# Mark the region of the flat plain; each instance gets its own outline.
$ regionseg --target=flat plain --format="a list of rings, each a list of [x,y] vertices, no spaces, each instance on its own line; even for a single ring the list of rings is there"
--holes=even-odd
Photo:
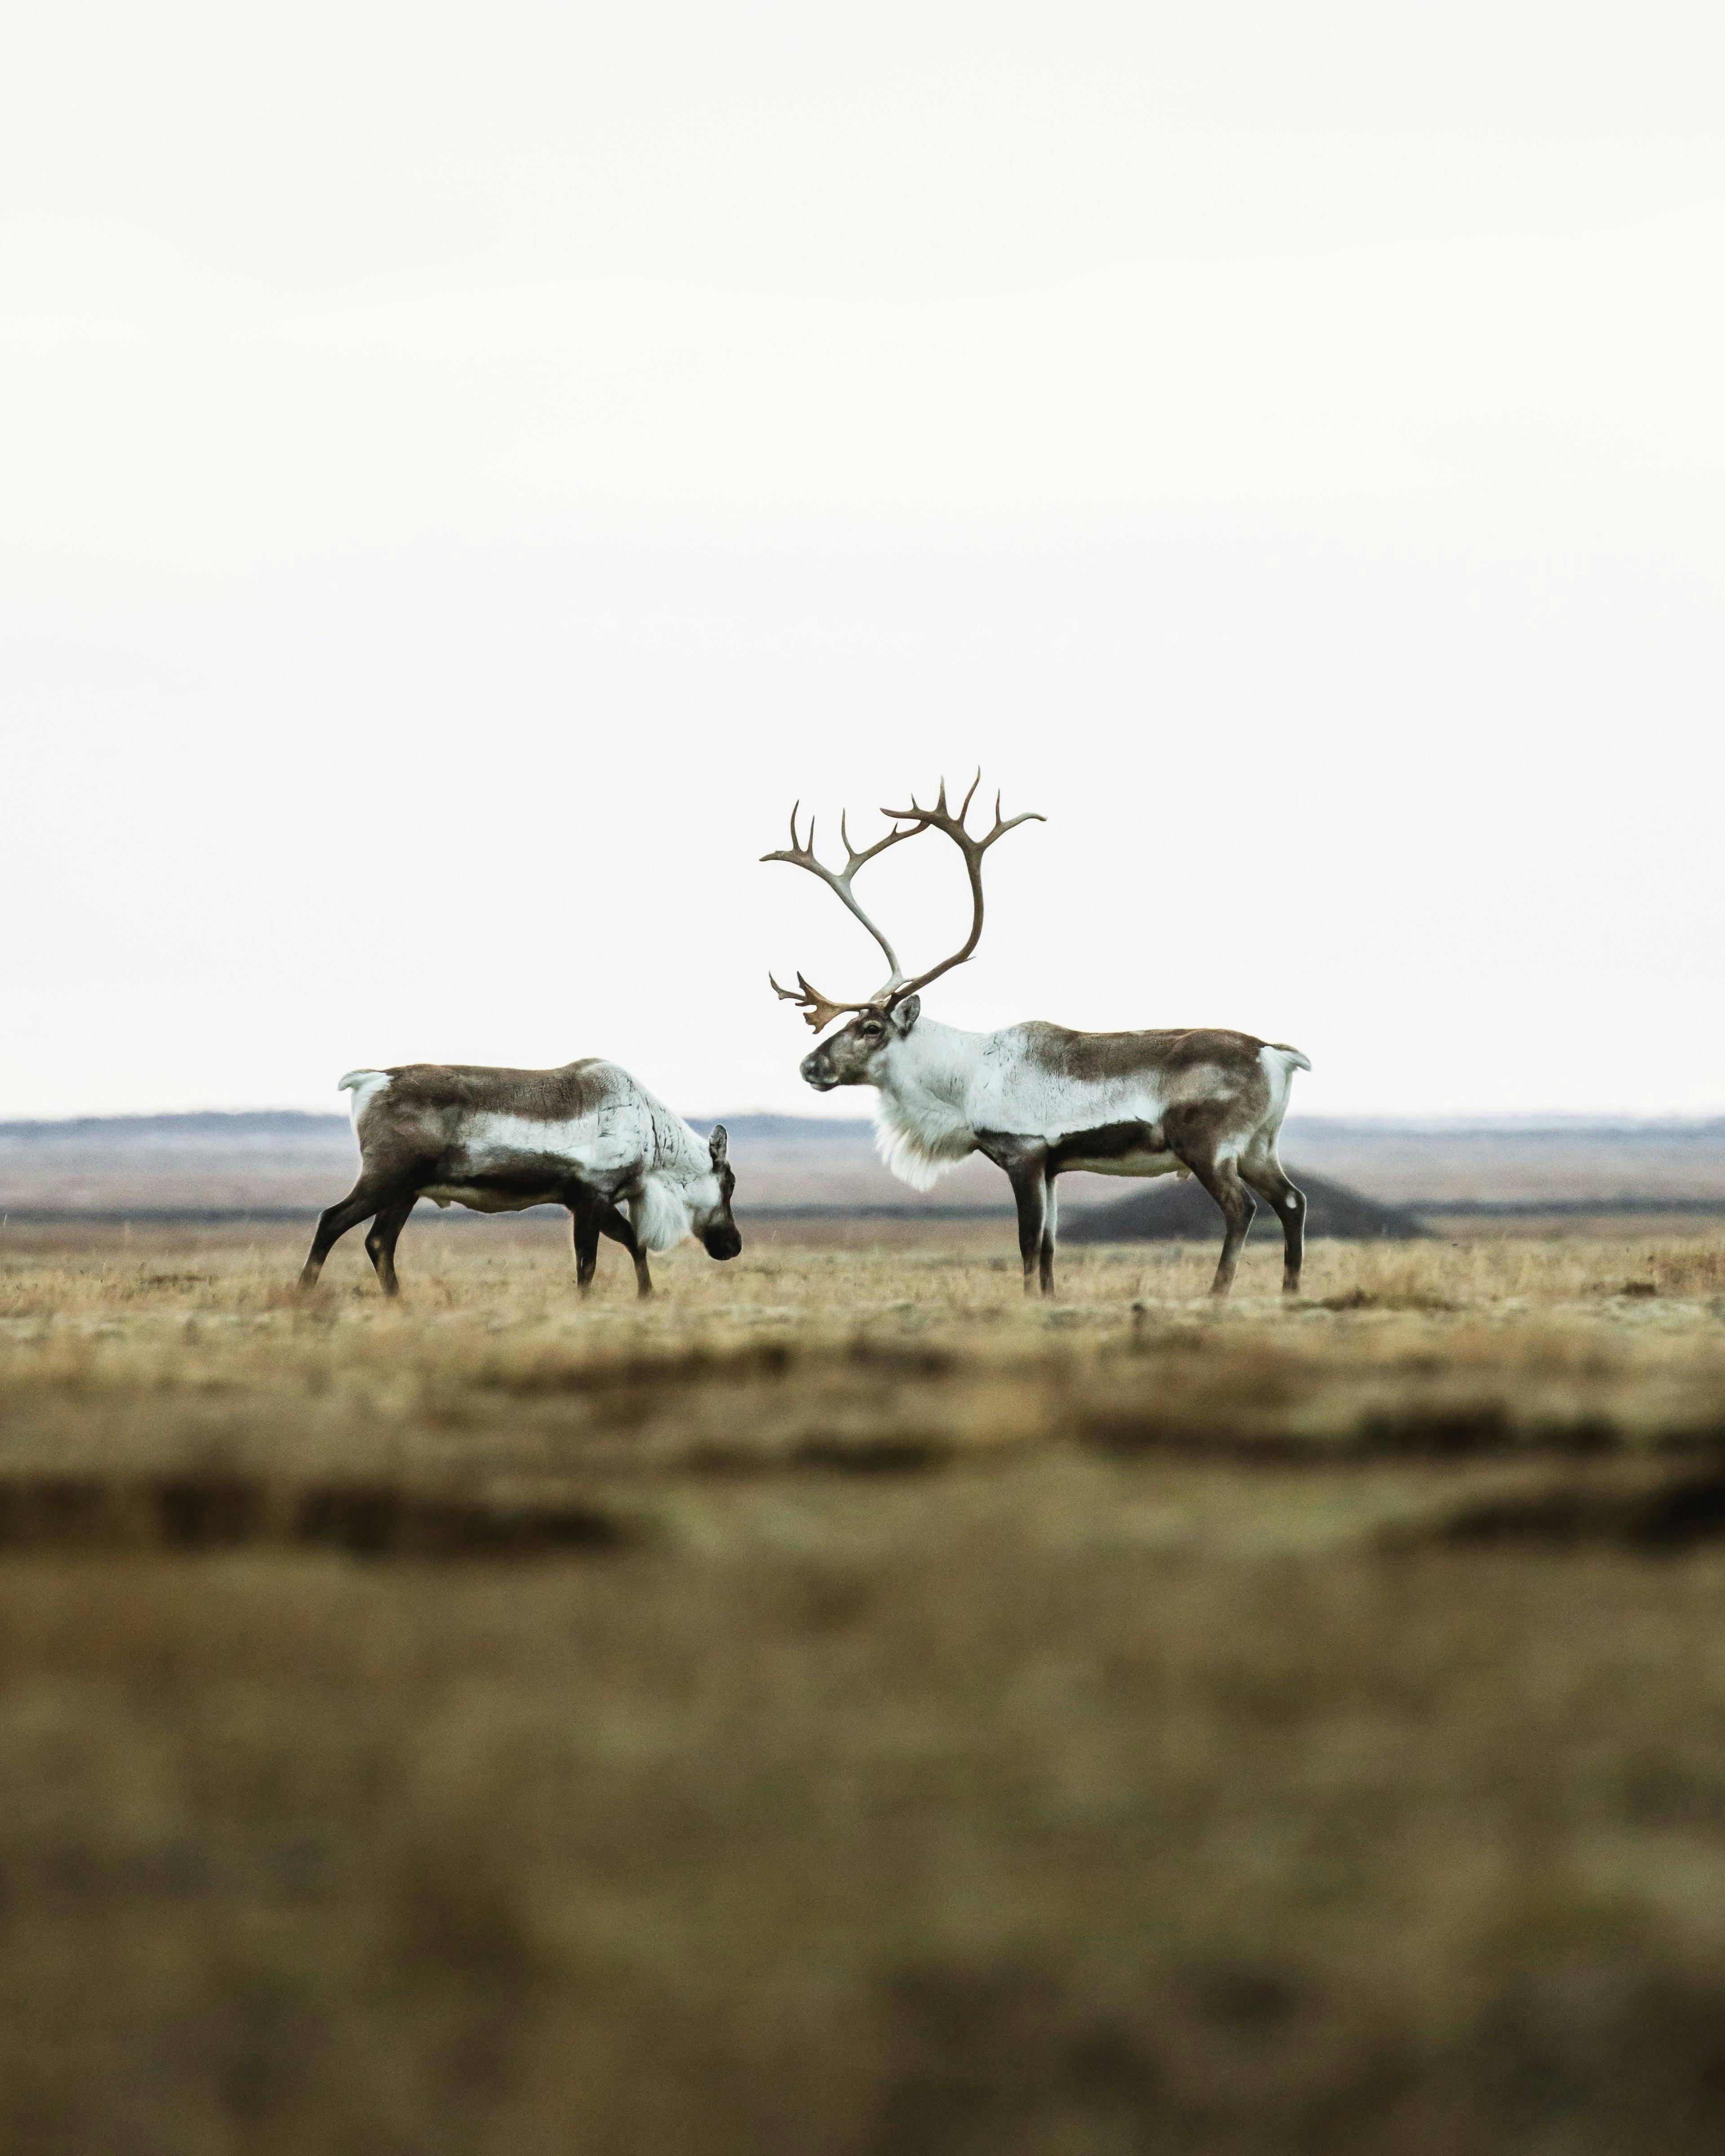
[[[410,1226],[398,1303],[383,1301],[352,1237],[311,1298],[291,1289],[302,1238],[281,1229],[0,1229],[0,2145],[45,2152],[617,2152],[1110,2156],[1117,2152],[1711,2151],[1725,2093],[1725,1246],[1717,1236],[1529,1237],[1313,1247],[1301,1302],[1276,1297],[1278,1255],[1255,1237],[1231,1304],[1208,1302],[1209,1249],[1091,1249],[1062,1259],[1059,1300],[1027,1304],[1002,1223],[875,1224],[761,1236],[730,1266],[675,1252],[644,1306],[614,1250],[583,1306],[562,1236],[537,1221]]]

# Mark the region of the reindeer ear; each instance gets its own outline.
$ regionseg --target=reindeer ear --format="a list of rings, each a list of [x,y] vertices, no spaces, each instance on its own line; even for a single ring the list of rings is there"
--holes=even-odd
[[[907,998],[896,1006],[892,1014],[892,1022],[900,1034],[907,1034],[916,1024],[920,1015],[920,996],[913,995]]]
[[[721,1123],[714,1127],[709,1139],[710,1153],[713,1166],[716,1168],[726,1163],[728,1152],[728,1135],[725,1127]]]

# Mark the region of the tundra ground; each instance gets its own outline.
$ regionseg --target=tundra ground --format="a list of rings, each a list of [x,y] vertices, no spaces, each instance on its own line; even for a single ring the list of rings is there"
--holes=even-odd
[[[1206,1301],[1210,1249],[1094,1250],[1062,1258],[1060,1301],[1025,1304],[1007,1223],[905,1230],[896,1250],[755,1238],[732,1265],[675,1253],[648,1306],[608,1245],[594,1300],[577,1302],[564,1238],[534,1221],[409,1227],[400,1302],[384,1303],[352,1237],[312,1297],[290,1290],[303,1238],[284,1230],[0,1234],[0,2147],[143,2156],[772,2152],[952,2156],[1712,2150],[1725,2106],[1725,1245],[1696,1236],[1315,1247],[1302,1303],[1276,1299],[1277,1252],[1255,1237],[1232,1304]]]

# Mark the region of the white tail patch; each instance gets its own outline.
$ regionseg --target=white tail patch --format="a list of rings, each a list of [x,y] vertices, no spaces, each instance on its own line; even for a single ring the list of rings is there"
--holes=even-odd
[[[1299,1051],[1283,1045],[1266,1044],[1259,1052],[1259,1060],[1276,1102],[1277,1119],[1285,1109],[1295,1070],[1310,1070],[1310,1062]]]
[[[356,1131],[367,1109],[373,1100],[390,1086],[390,1073],[373,1070],[357,1069],[344,1075],[338,1082],[338,1090],[350,1091],[353,1096],[351,1104],[352,1120]]]
[[[1258,1135],[1257,1143],[1267,1143],[1273,1158],[1276,1136],[1287,1107],[1294,1072],[1312,1068],[1307,1058],[1298,1050],[1282,1044],[1265,1044],[1259,1051],[1259,1059],[1271,1095],[1268,1116]]]

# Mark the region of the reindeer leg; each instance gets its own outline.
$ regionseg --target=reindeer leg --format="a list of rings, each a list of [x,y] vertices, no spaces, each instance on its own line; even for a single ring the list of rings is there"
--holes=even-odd
[[[1057,1206],[1055,1180],[1058,1171],[1050,1168],[1045,1173],[1045,1199],[1044,1223],[1040,1245],[1040,1286],[1044,1296],[1055,1294],[1054,1260],[1056,1236]]]
[[[583,1300],[590,1294],[595,1272],[599,1229],[598,1202],[593,1193],[583,1188],[565,1199],[572,1215],[572,1240],[577,1265],[578,1291]]]
[[[1242,1160],[1240,1166],[1240,1178],[1276,1208],[1285,1236],[1285,1266],[1282,1292],[1288,1296],[1299,1294],[1303,1253],[1307,1202],[1304,1195],[1292,1183],[1274,1155],[1266,1159]]]
[[[1037,1291],[1037,1269],[1041,1272],[1041,1290],[1046,1296],[1055,1295],[1055,1210],[1048,1201],[1051,1191],[1048,1176],[1048,1148],[1040,1138],[1019,1138],[1005,1130],[977,1131],[977,1151],[1005,1172],[1018,1207],[1018,1254],[1024,1263],[1024,1295],[1032,1296]],[[1048,1241],[1048,1255],[1040,1255],[1045,1233]]]
[[[366,1240],[366,1248],[386,1296],[393,1297],[400,1292],[394,1265],[394,1253],[398,1236],[416,1203],[418,1193],[411,1192],[387,1202],[379,1209]]]
[[[649,1299],[654,1292],[646,1254],[639,1245],[631,1222],[620,1208],[601,1199],[598,1216],[598,1230],[623,1245],[634,1263],[638,1299]]]
[[[324,1262],[335,1243],[352,1227],[373,1216],[383,1199],[383,1190],[363,1175],[347,1198],[324,1211],[321,1216],[312,1244],[298,1282],[300,1289],[310,1289],[316,1284]]]
[[[1018,1213],[1019,1238],[1025,1295],[1036,1293],[1040,1266],[1043,1293],[1052,1293],[1052,1234],[1046,1166],[1047,1147],[1039,1141],[1007,1133],[978,1132],[978,1148],[1007,1173],[1013,1189]],[[1045,1261],[1040,1257],[1046,1225],[1049,1237],[1049,1252]]]
[[[1042,1257],[1047,1210],[1047,1188],[1040,1162],[1025,1162],[1009,1170],[1018,1210],[1019,1240],[1023,1270],[1024,1291],[1027,1296],[1037,1292],[1039,1261],[1042,1270],[1041,1291],[1045,1295],[1052,1292],[1051,1245],[1047,1258]]]
[[[1200,1111],[1184,1111],[1169,1114],[1164,1120],[1168,1142],[1176,1157],[1188,1166],[1222,1211],[1225,1225],[1224,1245],[1210,1291],[1214,1296],[1226,1296],[1233,1284],[1238,1257],[1255,1212],[1255,1205],[1239,1172],[1235,1154],[1218,1152],[1217,1133],[1206,1125]]]

